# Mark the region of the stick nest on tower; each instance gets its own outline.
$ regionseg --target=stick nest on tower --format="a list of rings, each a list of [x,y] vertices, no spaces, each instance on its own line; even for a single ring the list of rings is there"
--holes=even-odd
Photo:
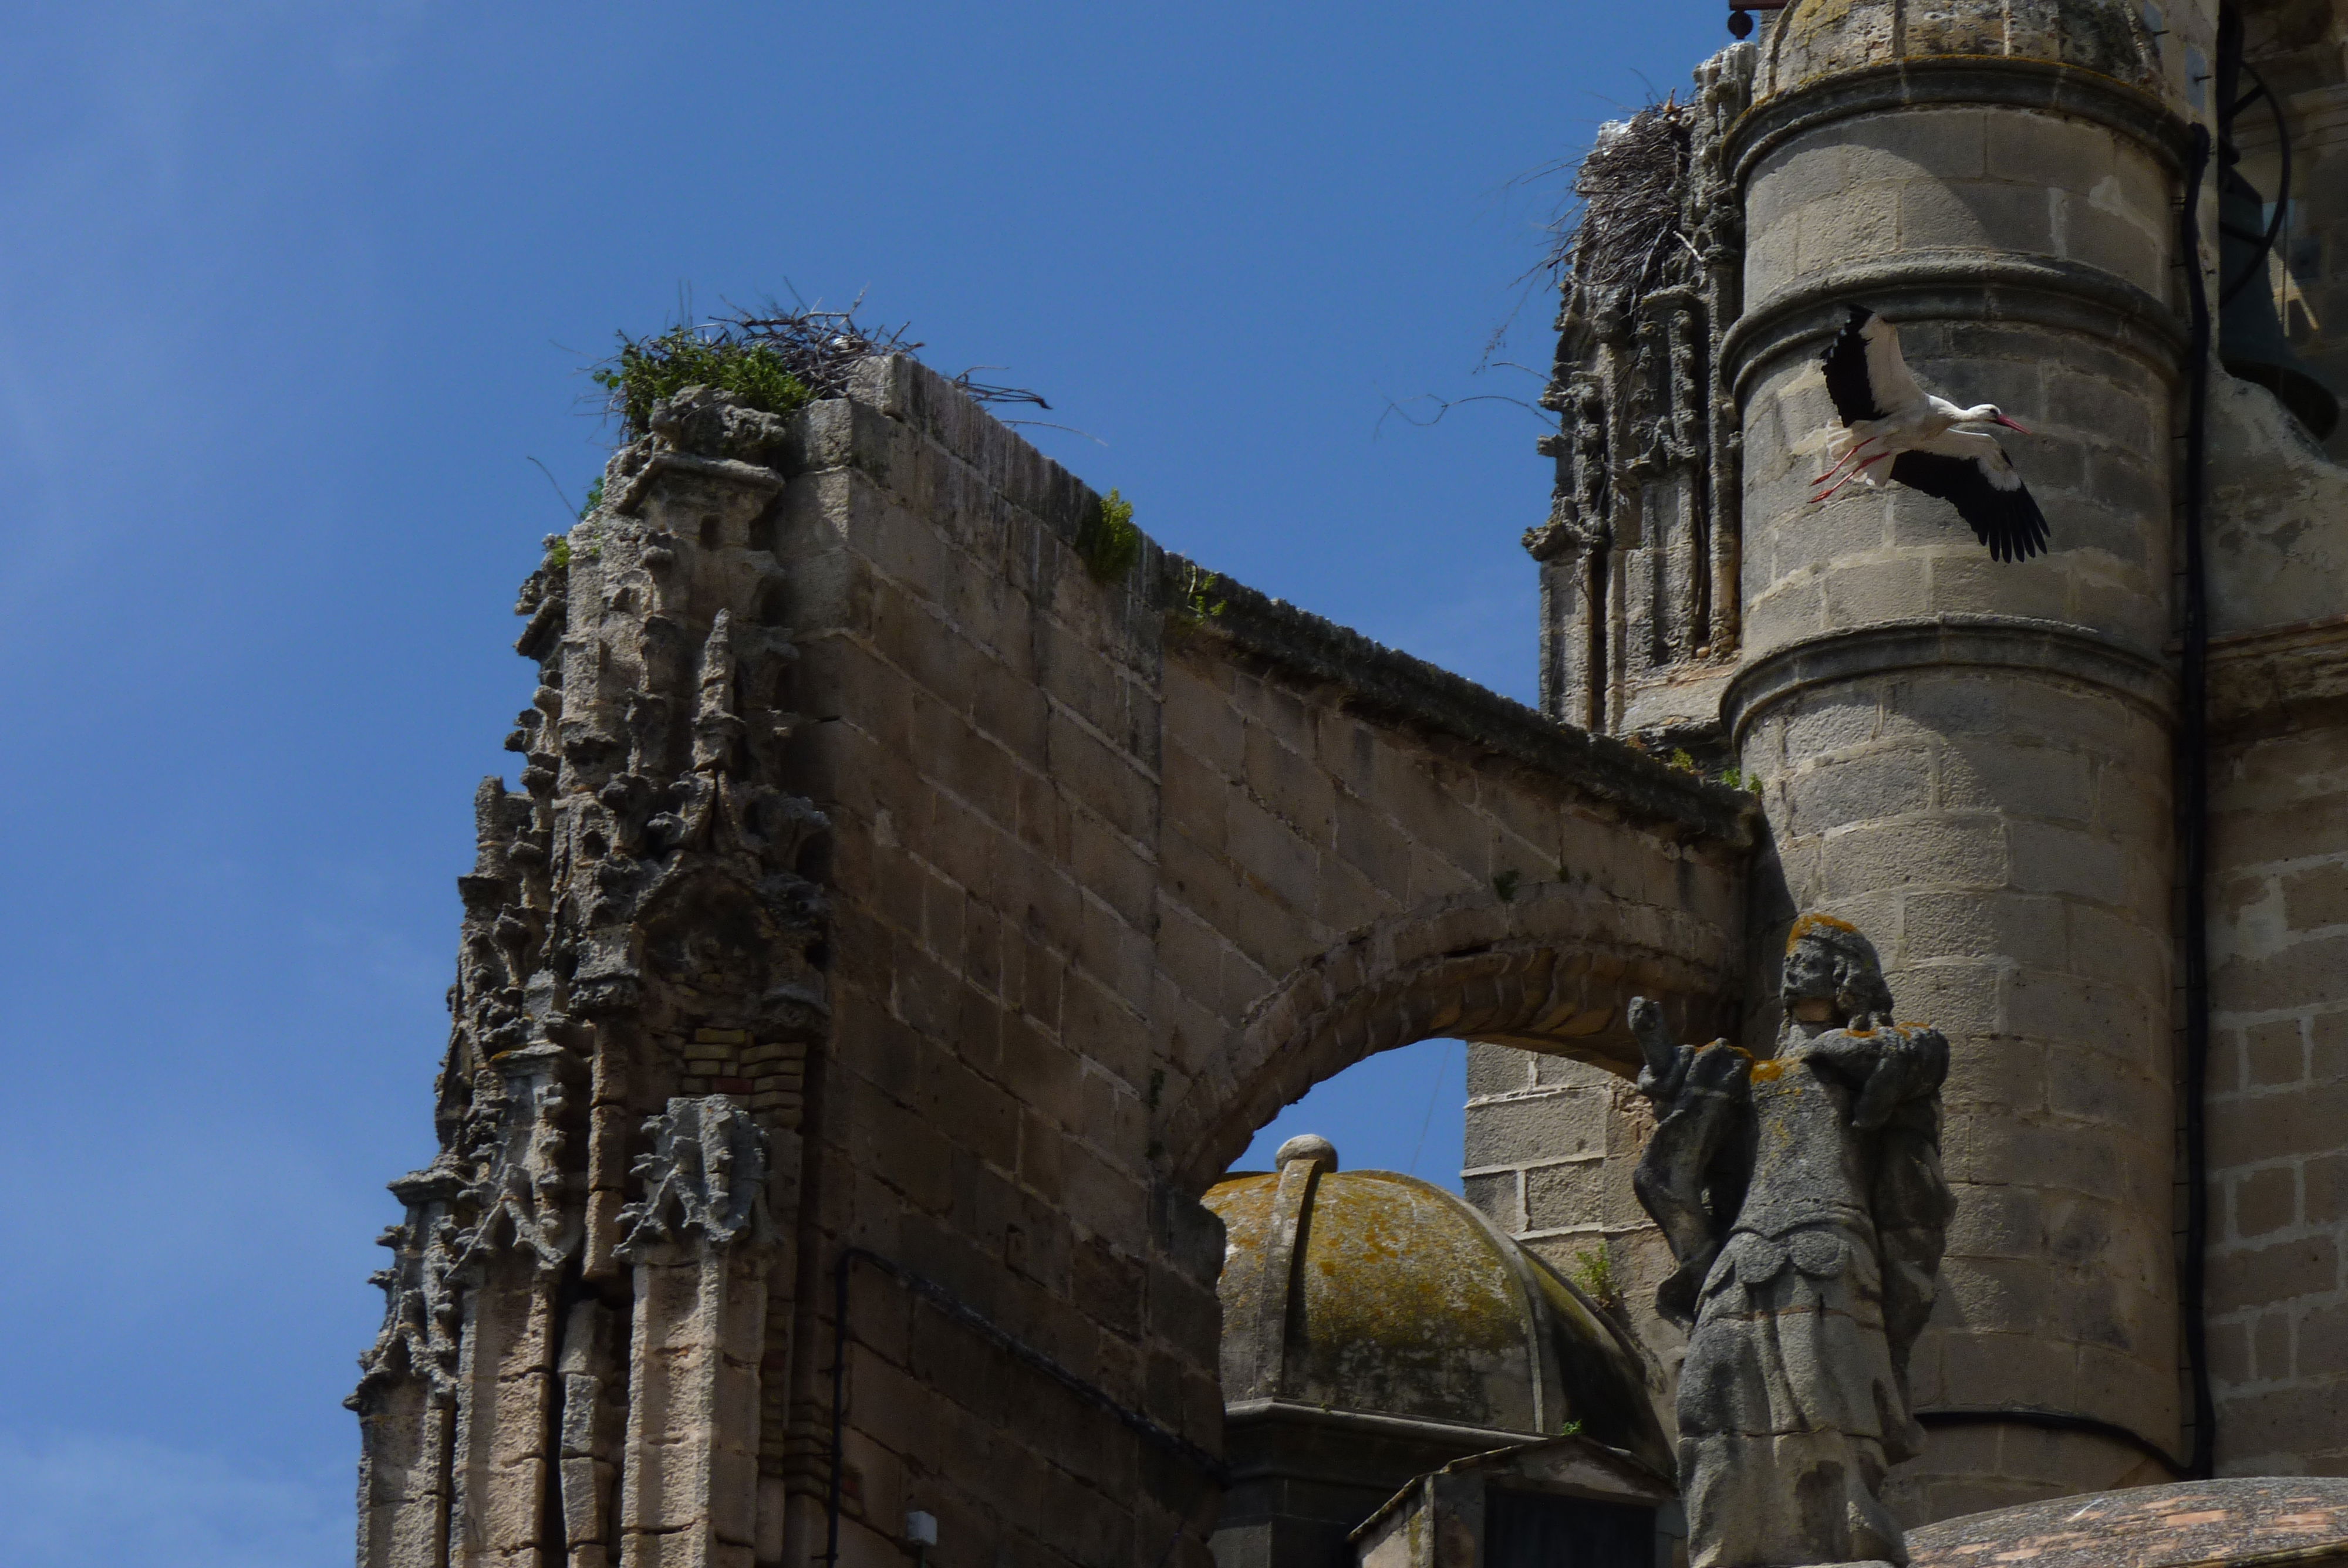
[[[1670,253],[1683,247],[1694,250],[1684,224],[1685,177],[1688,169],[1694,108],[1669,100],[1645,108],[1628,120],[1603,125],[1577,174],[1573,190],[1583,200],[1577,223],[1560,238],[1551,261],[1561,268],[1570,262],[1578,282],[1590,289],[1642,291],[1653,284]]]

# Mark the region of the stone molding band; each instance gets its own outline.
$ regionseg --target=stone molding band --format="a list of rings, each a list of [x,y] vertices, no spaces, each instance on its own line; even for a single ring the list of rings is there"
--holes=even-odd
[[[1902,671],[1979,668],[2016,670],[2093,685],[2132,703],[2165,725],[2173,718],[2176,700],[2173,679],[2164,664],[2065,623],[2015,617],[1953,615],[1858,627],[1805,639],[1761,655],[1733,678],[1723,698],[1723,723],[1732,747],[1741,747],[1747,727],[1765,711],[1806,691]]]
[[[1859,298],[1895,323],[1911,319],[2028,324],[2088,335],[2136,354],[2160,374],[2178,375],[2189,344],[2188,330],[2167,306],[2142,289],[2097,268],[2061,259],[1969,251],[1921,251],[1830,269],[1750,306],[1724,336],[1720,364],[1740,406],[1759,370],[1792,350],[1823,341],[1844,324],[1844,306]]]
[[[768,494],[779,493],[787,484],[784,476],[769,466],[727,458],[712,458],[686,453],[663,450],[651,455],[642,468],[629,477],[609,502],[611,511],[634,517],[655,481],[665,474],[676,474],[734,484]]]
[[[2171,172],[2181,169],[2188,155],[2190,132],[2187,123],[2155,97],[2110,77],[2077,66],[1995,56],[1913,58],[1843,73],[1766,98],[1746,112],[1727,132],[1721,155],[1740,190],[1756,162],[1794,137],[1836,120],[1898,108],[1972,106],[2012,108],[2062,115],[2099,124],[2144,146]]]
[[[2033,1407],[1952,1407],[1916,1410],[1917,1420],[1927,1429],[1987,1425],[2014,1425],[2099,1437],[2128,1448],[2162,1465],[2176,1479],[2188,1479],[2188,1468],[2165,1448],[2130,1428],[2098,1418]]]
[[[2209,692],[2212,722],[2225,731],[2243,730],[2271,722],[2287,722],[2296,712],[2348,699],[2348,616],[2212,638],[2209,649]]]

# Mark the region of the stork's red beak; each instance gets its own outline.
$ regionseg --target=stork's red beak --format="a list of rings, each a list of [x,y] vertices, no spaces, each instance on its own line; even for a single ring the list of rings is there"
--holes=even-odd
[[[2033,434],[2029,429],[2012,419],[2001,414],[1993,416],[1994,423],[2023,434]]]

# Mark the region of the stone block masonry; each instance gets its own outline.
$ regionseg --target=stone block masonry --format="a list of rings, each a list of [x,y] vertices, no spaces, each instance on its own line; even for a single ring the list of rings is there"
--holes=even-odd
[[[1494,1044],[1469,1046],[1464,1185],[1468,1197],[1487,1217],[1592,1294],[1634,1332],[1662,1376],[1654,1395],[1668,1426],[1686,1335],[1654,1310],[1654,1291],[1676,1266],[1661,1232],[1638,1204],[1629,1177],[1654,1129],[1652,1107],[1627,1079],[1606,1066]]]
[[[2348,1473],[2348,1286],[2343,1257],[2348,1214],[2348,986],[2343,982],[2348,940],[2348,749],[2333,703],[2306,701],[2324,684],[2302,673],[2283,687],[2301,700],[2237,714],[2234,733],[2213,764],[2213,1041],[2210,1091],[2210,1341],[2220,1464],[2228,1473]]]
[[[1229,583],[1206,589],[1220,614],[1187,615],[1195,569],[1148,548],[1129,580],[1100,585],[1069,547],[1091,497],[910,361],[873,365],[869,398],[815,411],[808,440],[868,456],[795,481],[779,536],[796,595],[784,612],[807,647],[793,678],[836,719],[804,732],[803,774],[834,825],[835,1046],[824,1094],[861,1126],[829,1146],[842,1194],[818,1244],[853,1240],[937,1279],[1118,1398],[1204,1446],[1219,1432],[1213,1284],[1221,1249],[1192,1201],[1278,1105],[1371,1049],[1488,1021],[1606,1051],[1612,994],[1633,974],[1668,970],[1686,1007],[1734,935],[1739,804]],[[1213,1521],[1201,1480],[1003,1368],[978,1377],[945,1336],[925,1358],[918,1306],[898,1351],[858,1341],[849,1407],[857,1490],[940,1514],[942,1540],[1084,1561],[1135,1559]],[[973,1446],[996,1456],[979,1486],[955,1473]],[[848,1533],[891,1530],[894,1514],[865,1508]],[[885,1404],[864,1402],[865,1378],[893,1389]]]

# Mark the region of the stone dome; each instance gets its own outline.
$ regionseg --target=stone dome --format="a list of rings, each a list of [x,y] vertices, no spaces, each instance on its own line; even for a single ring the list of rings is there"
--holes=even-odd
[[[2119,0],[1796,0],[1761,39],[1756,95],[1764,98],[1811,86],[1828,77],[1882,67],[1979,59],[1982,62],[2024,60],[2079,67],[2159,97],[2166,93],[2163,75],[2153,40],[2136,9]]]
[[[1278,1173],[1231,1174],[1203,1199],[1226,1225],[1227,1255],[1218,1287],[1224,1315],[1221,1357],[1224,1398],[1234,1412],[1261,1401],[1539,1437],[1558,1434],[1578,1421],[1581,1435],[1632,1453],[1670,1474],[1671,1456],[1650,1400],[1646,1364],[1626,1334],[1538,1256],[1504,1235],[1455,1194],[1391,1171],[1339,1171],[1334,1148],[1311,1136],[1282,1146]]]

